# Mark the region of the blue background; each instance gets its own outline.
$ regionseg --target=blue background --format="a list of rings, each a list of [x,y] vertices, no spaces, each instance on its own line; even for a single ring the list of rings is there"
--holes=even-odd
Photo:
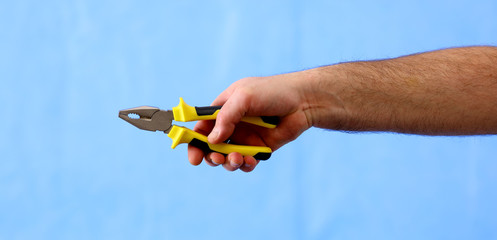
[[[458,137],[429,137],[383,133],[348,134],[318,129],[310,129],[298,139],[277,151],[269,161],[262,162],[253,173],[231,172],[205,165],[194,167],[187,162],[186,145],[170,150],[171,140],[163,134],[138,130],[117,117],[119,109],[145,105],[169,108],[177,105],[180,96],[191,105],[207,105],[231,83],[243,77],[272,75],[345,61],[387,58],[417,52],[456,46],[497,44],[497,2],[493,0],[393,1],[150,1],[124,0],[26,1],[20,0],[0,2],[0,239],[497,239],[497,140],[496,136]]]

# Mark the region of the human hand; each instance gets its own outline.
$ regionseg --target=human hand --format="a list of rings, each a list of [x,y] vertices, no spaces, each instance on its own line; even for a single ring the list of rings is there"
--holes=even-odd
[[[311,123],[302,87],[302,83],[305,82],[307,75],[305,71],[267,77],[255,77],[242,79],[234,83],[224,91],[213,101],[212,105],[223,105],[215,121],[199,121],[193,129],[208,136],[209,142],[215,144],[228,140],[232,143],[237,144],[259,146],[268,146],[274,151],[296,138],[303,132],[311,127]],[[259,161],[250,156],[243,156],[239,153],[231,153],[226,156],[216,152],[206,153],[199,149],[189,145],[188,150],[189,161],[193,165],[199,165],[205,157],[206,163],[211,166],[221,165],[230,172],[239,169],[245,172],[250,172],[255,168]],[[280,121],[277,127],[273,129],[264,128],[239,121],[245,116],[278,116]]]

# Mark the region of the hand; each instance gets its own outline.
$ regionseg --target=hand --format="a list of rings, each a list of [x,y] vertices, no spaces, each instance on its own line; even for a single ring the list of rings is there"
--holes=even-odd
[[[223,105],[219,112],[216,121],[199,121],[194,128],[194,130],[208,136],[209,142],[214,144],[223,142],[229,139],[230,143],[257,146],[268,146],[274,151],[296,138],[311,126],[303,92],[300,84],[305,81],[307,75],[305,71],[267,77],[245,78],[234,83],[219,95],[211,105]],[[205,154],[202,150],[188,145],[188,152],[189,160],[192,165],[199,165],[204,157],[207,164],[211,166],[223,165],[229,171],[240,169],[245,172],[250,172],[255,168],[259,161],[250,156],[243,156],[239,153],[234,152],[226,156],[214,152]],[[278,116],[280,121],[277,127],[273,129],[264,128],[239,121],[245,116]]]

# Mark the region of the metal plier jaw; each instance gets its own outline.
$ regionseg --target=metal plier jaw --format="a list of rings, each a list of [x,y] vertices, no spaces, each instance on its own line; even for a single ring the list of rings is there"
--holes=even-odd
[[[142,130],[155,131],[163,131],[168,134],[172,125],[172,121],[174,120],[174,116],[172,111],[165,111],[155,107],[144,106],[122,110],[118,113],[120,118]]]
[[[134,108],[126,109],[119,112],[119,117],[142,130],[153,131],[164,131],[173,140],[171,148],[175,148],[178,144],[185,143],[194,146],[206,152],[218,152],[225,155],[234,152],[238,152],[245,156],[252,156],[259,160],[267,160],[271,155],[272,151],[269,147],[261,146],[253,146],[229,144],[227,143],[213,144],[209,143],[206,136],[187,128],[171,124],[173,120],[178,121],[185,122],[201,120],[215,120],[221,106],[197,107],[188,106],[181,97],[179,105],[170,110],[162,110],[158,108],[145,106]],[[267,128],[275,128],[280,120],[276,117],[244,117],[241,121]]]

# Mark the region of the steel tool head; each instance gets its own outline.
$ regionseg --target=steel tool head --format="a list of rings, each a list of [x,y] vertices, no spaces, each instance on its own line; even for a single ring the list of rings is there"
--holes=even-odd
[[[143,107],[139,107],[122,110],[119,113],[119,117],[131,124],[142,130],[155,131],[163,131],[166,133],[168,133],[172,125],[174,118],[172,111],[163,111],[158,108],[146,106],[141,106]]]

